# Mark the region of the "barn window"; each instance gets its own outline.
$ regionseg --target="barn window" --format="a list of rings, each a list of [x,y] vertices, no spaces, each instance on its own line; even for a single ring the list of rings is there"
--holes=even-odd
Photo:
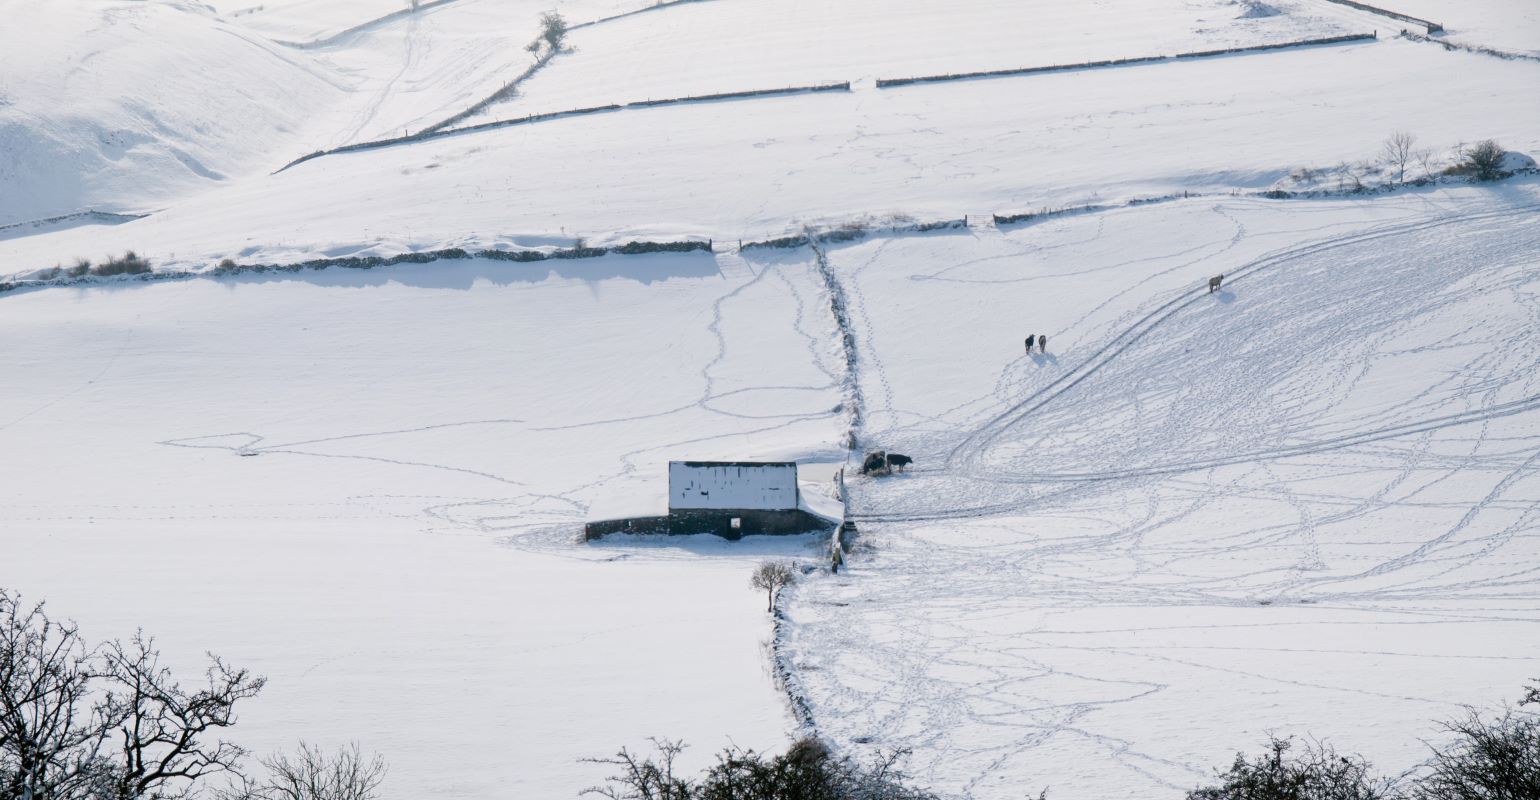
[[[730,523],[732,529],[736,531],[741,529],[741,518],[733,517]]]

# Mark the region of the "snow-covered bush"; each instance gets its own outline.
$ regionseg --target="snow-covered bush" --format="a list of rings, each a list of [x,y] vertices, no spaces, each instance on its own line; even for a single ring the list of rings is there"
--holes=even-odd
[[[104,262],[90,269],[91,274],[99,276],[110,276],[124,274],[139,274],[151,272],[150,262],[129,249],[120,257],[108,256]]]
[[[674,762],[686,745],[677,741],[652,739],[656,755],[640,755],[623,748],[613,757],[588,761],[615,767],[618,773],[607,778],[604,784],[583,792],[616,800],[840,800],[935,800],[936,795],[906,785],[906,776],[898,769],[907,751],[882,752],[868,765],[835,755],[822,741],[808,736],[793,743],[784,754],[770,755],[734,747],[724,750],[700,778],[694,780],[674,773]]]
[[[1292,738],[1271,738],[1266,754],[1249,759],[1239,752],[1228,771],[1217,772],[1215,785],[1198,788],[1188,793],[1187,800],[1393,800],[1404,797],[1396,780],[1375,775],[1370,765],[1359,756],[1340,756],[1328,744],[1308,743],[1296,753]]]

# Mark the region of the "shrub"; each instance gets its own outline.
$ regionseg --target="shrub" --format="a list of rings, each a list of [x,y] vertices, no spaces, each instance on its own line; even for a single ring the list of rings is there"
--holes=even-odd
[[[89,259],[77,258],[73,266],[65,270],[68,277],[80,277],[84,276],[90,272],[92,265]]]
[[[1456,736],[1454,742],[1441,749],[1435,748],[1427,773],[1416,783],[1416,800],[1517,800],[1540,797],[1540,717],[1520,710],[1508,709],[1501,716],[1489,719],[1472,710],[1464,718],[1444,723],[1445,729]]]
[[[1292,171],[1289,177],[1294,181],[1300,183],[1314,183],[1319,177],[1319,172],[1313,168],[1307,167],[1301,167]]]
[[[139,256],[133,250],[128,250],[120,257],[108,256],[104,262],[91,269],[91,274],[102,276],[110,276],[124,274],[139,274],[151,272],[151,267],[149,261]]]
[[[618,767],[618,773],[607,778],[605,784],[584,791],[614,800],[935,800],[936,795],[906,785],[906,777],[898,768],[908,751],[881,752],[870,764],[861,764],[846,757],[837,756],[822,742],[809,736],[793,743],[784,754],[770,755],[734,747],[721,751],[715,763],[696,781],[674,774],[674,761],[685,746],[681,742],[652,739],[657,756],[640,756],[623,748],[614,758],[586,760]]]
[[[1238,752],[1230,770],[1216,773],[1217,785],[1198,788],[1188,793],[1187,800],[1391,800],[1402,796],[1395,780],[1375,776],[1367,762],[1356,756],[1341,756],[1325,744],[1309,743],[1297,754],[1289,754],[1294,745],[1292,738],[1280,739],[1270,738],[1268,753],[1249,760]]]
[[[553,53],[560,50],[568,30],[568,26],[564,18],[558,11],[548,11],[541,14],[540,21],[542,28],[541,37],[547,44]]]
[[[1501,166],[1506,152],[1496,141],[1488,139],[1478,143],[1464,150],[1460,168],[1480,181],[1491,181],[1503,176]]]

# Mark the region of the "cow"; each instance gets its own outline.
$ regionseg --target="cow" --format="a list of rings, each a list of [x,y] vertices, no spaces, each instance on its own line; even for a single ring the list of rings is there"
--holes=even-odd
[[[1038,335],[1038,342],[1040,349],[1040,353],[1046,354],[1046,345],[1047,339],[1046,335]]]
[[[1025,340],[1025,346],[1026,352],[1030,354],[1034,347],[1036,336],[1034,335],[1028,335]]]
[[[861,470],[862,474],[888,474],[891,470],[888,460],[887,454],[883,451],[878,451],[867,454],[863,462],[863,465]]]
[[[1214,293],[1220,289],[1224,278],[1224,274],[1220,274],[1209,279],[1208,286],[1209,293]]]
[[[892,453],[887,455],[887,461],[890,466],[898,468],[900,471],[904,471],[913,461],[911,457],[900,454]]]

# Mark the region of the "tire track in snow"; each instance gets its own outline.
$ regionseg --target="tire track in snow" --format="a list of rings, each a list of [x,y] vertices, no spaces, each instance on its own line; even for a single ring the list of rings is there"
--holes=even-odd
[[[984,423],[948,453],[946,468],[980,478],[982,460],[997,441],[1036,412],[1112,363],[1118,356],[1149,335],[1177,313],[1204,300],[1208,295],[1202,286],[1168,300],[1145,315],[1059,378]],[[1012,475],[1016,479],[1046,482],[1098,480],[1189,471],[1261,459],[1298,455],[1523,412],[1540,406],[1540,395],[1473,412],[1449,415],[1376,429],[1300,445],[1244,453],[1217,459],[1160,465],[1145,469],[1078,473],[1049,473]],[[1372,242],[1459,223],[1533,215],[1540,207],[1531,205],[1501,211],[1452,216],[1434,221],[1392,225],[1365,232],[1291,248],[1256,260],[1225,275],[1227,287],[1243,281],[1249,276],[1339,248]]]

